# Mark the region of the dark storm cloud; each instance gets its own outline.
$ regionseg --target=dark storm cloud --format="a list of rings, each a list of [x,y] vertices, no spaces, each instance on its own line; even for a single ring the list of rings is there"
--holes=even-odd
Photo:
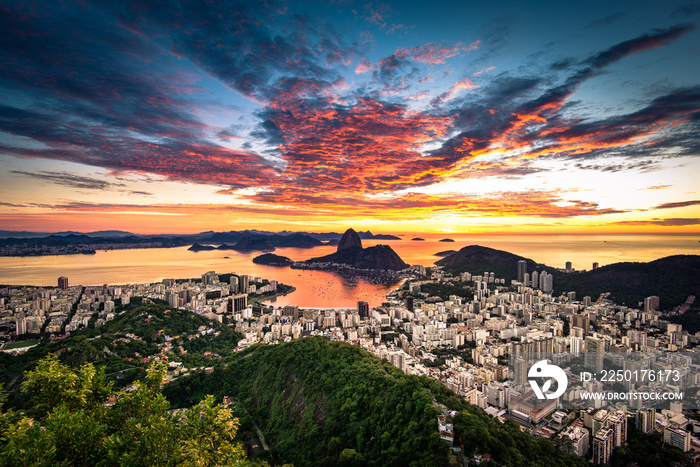
[[[613,173],[634,171],[647,172],[658,169],[658,163],[650,159],[645,160],[639,160],[627,161],[624,163],[614,164],[596,163],[578,163],[574,165],[576,168],[584,170],[590,170]],[[587,155],[587,159],[592,159],[591,154]]]
[[[149,196],[154,196],[154,194],[150,192],[140,191],[136,190],[130,190],[127,192],[134,195]]]

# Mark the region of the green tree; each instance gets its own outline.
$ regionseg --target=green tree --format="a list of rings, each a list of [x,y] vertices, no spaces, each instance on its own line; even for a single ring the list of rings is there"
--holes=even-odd
[[[365,461],[362,455],[358,453],[355,449],[346,448],[340,453],[338,465],[344,467],[354,467],[364,465]]]
[[[104,371],[98,371],[89,363],[75,371],[62,364],[53,356],[49,356],[39,362],[35,369],[27,373],[21,389],[37,404],[32,417],[14,411],[0,412],[0,465],[101,465],[105,466],[120,465],[175,465],[198,466],[223,465],[248,465],[242,447],[234,441],[239,421],[233,417],[230,409],[215,405],[213,397],[209,396],[193,408],[175,414],[170,411],[170,405],[159,391],[166,371],[164,364],[152,364],[144,381],[136,382],[132,391],[123,390],[117,394],[118,401],[111,407],[105,407],[104,403],[111,394],[111,385],[104,382]]]
[[[43,419],[54,409],[60,406],[73,410],[84,407],[94,410],[111,394],[112,382],[106,382],[104,368],[98,370],[91,364],[85,364],[76,372],[59,362],[57,357],[50,354],[45,358],[40,360],[35,369],[27,373],[21,387],[23,392],[28,395],[32,406],[32,415]]]

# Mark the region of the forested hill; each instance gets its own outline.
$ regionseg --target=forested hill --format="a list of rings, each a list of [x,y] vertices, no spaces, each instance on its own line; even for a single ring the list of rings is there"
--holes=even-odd
[[[476,245],[471,245],[463,248],[456,252],[434,263],[443,267],[445,271],[454,274],[459,274],[463,272],[469,272],[473,274],[482,274],[485,272],[494,272],[495,276],[500,278],[504,278],[509,281],[516,278],[517,264],[519,260],[527,260],[527,270],[530,272],[537,268],[547,267],[543,265],[539,265],[532,260],[504,251]]]
[[[0,352],[0,382],[10,394],[10,402],[13,406],[22,402],[14,400],[25,372],[33,369],[38,361],[51,353],[57,356],[60,362],[75,368],[87,363],[92,363],[99,368],[104,366],[108,380],[114,380],[117,386],[123,386],[144,376],[147,366],[155,360],[164,360],[181,363],[183,367],[221,366],[226,358],[231,356],[241,336],[230,327],[188,311],[173,309],[162,302],[155,302],[147,299],[142,303],[141,298],[135,298],[130,305],[118,308],[116,317],[99,328],[91,328],[79,331],[70,337],[52,342],[45,340],[25,353],[15,356]]]
[[[648,262],[625,262],[612,264],[582,273],[562,273],[555,280],[555,293],[574,289],[578,294],[578,298],[588,295],[595,299],[600,293],[611,292],[610,298],[617,303],[635,307],[648,296],[659,296],[661,310],[669,310],[684,303],[689,295],[700,295],[700,255],[675,255]]]
[[[283,344],[270,346],[256,345],[242,352],[225,368],[208,375],[201,373],[178,379],[164,387],[164,393],[174,406],[188,407],[208,393],[219,399],[226,395],[237,398],[265,435],[273,463],[293,463],[297,465],[371,465],[419,466],[446,465],[457,460],[450,452],[448,444],[439,439],[437,420],[438,410],[435,400],[461,412],[455,419],[455,429],[459,432],[456,445],[466,448],[468,456],[480,454],[492,455],[499,465],[586,465],[585,460],[562,454],[549,441],[536,439],[525,433],[513,421],[502,424],[477,407],[469,406],[439,382],[425,377],[409,376],[390,364],[357,347],[317,337],[309,337]]]
[[[285,344],[270,346],[254,346],[241,353],[240,358],[225,369],[205,377],[201,375],[178,380],[164,388],[164,393],[174,406],[190,406],[202,394],[213,394],[218,399],[227,394],[238,398],[253,417],[262,430],[275,458],[281,463],[289,462],[295,465],[336,465],[343,458],[355,457],[354,461],[362,460],[370,465],[405,465],[409,459],[417,466],[446,465],[448,446],[439,438],[436,412],[432,405],[430,396],[418,379],[409,377],[385,361],[376,358],[356,347],[319,338],[305,338]]]
[[[602,293],[610,292],[610,298],[619,304],[635,307],[648,296],[655,295],[661,298],[661,309],[667,310],[684,303],[688,295],[700,295],[700,255],[682,255],[670,256],[646,263],[640,262],[624,262],[607,265],[590,271],[566,273],[557,269],[511,253],[477,245],[470,245],[436,262],[448,272],[455,274],[466,272],[481,274],[486,271],[495,273],[496,277],[504,278],[508,281],[516,278],[517,264],[519,260],[526,260],[528,273],[546,271],[554,276],[554,293],[558,294],[571,291],[577,292],[577,299],[589,295],[594,301]]]

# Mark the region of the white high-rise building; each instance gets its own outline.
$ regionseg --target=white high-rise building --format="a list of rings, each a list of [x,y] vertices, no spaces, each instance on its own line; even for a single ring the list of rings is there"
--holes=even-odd
[[[553,276],[545,271],[543,271],[539,278],[540,282],[540,287],[542,291],[547,293],[551,293],[553,289]]]
[[[680,428],[673,426],[667,426],[664,431],[664,442],[668,443],[686,452],[690,450],[691,441],[690,437],[690,433]]]
[[[593,464],[609,464],[613,449],[613,430],[608,428],[609,429],[601,429],[595,436],[593,440]]]
[[[581,457],[587,456],[589,449],[589,433],[587,429],[576,426],[570,426],[560,434],[562,437],[567,436],[572,442],[573,453]]]
[[[642,431],[647,434],[652,433],[655,429],[655,424],[656,410],[653,408],[645,408],[637,410],[635,417],[635,423],[636,429]]]
[[[584,338],[575,336],[570,336],[570,351],[573,356],[578,357],[583,352],[584,344]]]
[[[22,335],[27,333],[27,328],[25,315],[22,311],[16,315],[15,319],[16,323],[16,334],[17,336]]]

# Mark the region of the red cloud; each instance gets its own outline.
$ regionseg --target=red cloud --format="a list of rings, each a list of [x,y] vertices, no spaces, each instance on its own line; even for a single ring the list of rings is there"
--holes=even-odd
[[[477,49],[480,41],[476,41],[468,45],[458,43],[451,47],[436,47],[431,43],[405,49],[399,49],[394,55],[405,57],[409,57],[418,62],[429,64],[444,64],[446,59],[453,57],[464,51],[469,51]]]
[[[357,74],[362,74],[373,70],[374,68],[372,64],[365,60],[364,60],[356,67],[355,72]]]
[[[465,215],[483,217],[524,216],[542,218],[562,218],[619,213],[611,209],[600,209],[595,203],[575,201],[564,207],[556,205],[563,200],[554,193],[538,192],[502,192],[480,197],[457,194],[432,195],[417,193],[381,198],[372,198],[361,196],[353,196],[348,193],[316,194],[275,190],[248,196],[257,204],[155,204],[145,205],[90,203],[74,202],[41,207],[55,211],[77,213],[81,212],[118,213],[178,214],[184,216],[208,216],[220,214],[255,214],[279,220],[314,217],[338,218],[371,218],[375,219],[417,221],[438,215]],[[293,208],[284,210],[277,209],[278,204],[284,204]]]

